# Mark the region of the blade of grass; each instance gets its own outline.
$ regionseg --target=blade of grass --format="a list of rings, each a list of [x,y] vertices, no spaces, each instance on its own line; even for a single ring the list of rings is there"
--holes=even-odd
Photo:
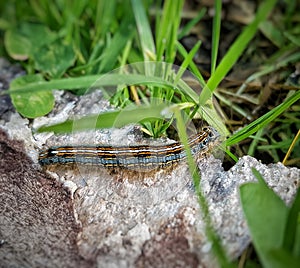
[[[200,106],[198,107],[200,108],[198,112],[203,119],[210,125],[214,127],[223,137],[225,137],[229,135],[229,131],[227,130],[226,126],[215,109],[211,101],[207,101],[206,105]]]
[[[215,71],[217,59],[219,43],[220,35],[221,17],[222,1],[220,0],[216,0],[215,3],[214,8],[215,14],[213,18],[213,29],[212,38],[211,65],[211,73],[212,75]]]
[[[212,248],[214,255],[217,259],[219,263],[220,267],[234,267],[230,262],[227,257],[224,249],[221,244],[220,239],[216,233],[213,228],[209,211],[208,205],[202,191],[200,183],[201,178],[197,167],[188,144],[188,139],[186,131],[186,127],[183,119],[179,109],[175,106],[174,112],[177,124],[180,140],[183,144],[186,151],[188,166],[189,164],[189,169],[192,176],[195,191],[198,198],[198,202],[200,207],[203,214],[203,219],[205,223],[205,233],[208,239],[212,244]]]
[[[264,129],[262,128],[258,130],[254,138],[249,147],[248,151],[248,155],[253,156],[254,156],[254,153],[260,138],[262,137],[264,133]]]
[[[76,40],[77,38],[74,41],[74,36],[76,36],[76,32],[78,34],[80,30],[80,28],[78,24],[78,19],[88,4],[88,0],[81,0],[83,1],[79,1],[69,2],[70,3],[64,2],[65,6],[62,11],[64,20],[65,38],[66,43],[71,43],[79,49],[80,45],[78,42],[80,40]]]
[[[134,27],[134,19],[132,14],[127,14],[127,15],[123,20],[121,23],[120,29],[118,31],[114,36],[112,40],[110,45],[105,48],[103,54],[104,55],[100,64],[99,68],[98,73],[104,73],[113,69],[118,59],[118,55],[119,55],[126,45],[126,44],[133,36],[135,32]]]
[[[115,19],[115,15],[117,2],[116,0],[112,0],[108,1],[97,1],[96,10],[95,23],[98,27],[95,28],[96,32],[95,34],[95,38],[93,40],[92,47],[95,47],[97,43],[104,39],[108,31],[109,33],[109,27],[111,26]]]
[[[233,103],[230,99],[225,97],[221,94],[218,93],[220,92],[216,92],[214,93],[215,97],[228,106],[231,107],[232,110],[238,113],[249,120],[253,119],[252,118],[250,115],[239,106]]]
[[[165,119],[162,115],[162,111],[168,108],[168,105],[164,104],[158,105],[145,105],[128,109],[129,108],[117,111],[103,113],[99,115],[85,116],[80,119],[76,120],[68,120],[62,123],[55,124],[50,126],[44,126],[39,128],[36,132],[48,132],[52,131],[56,134],[65,133],[69,133],[73,131],[81,131],[93,129],[109,128],[114,127],[121,127],[131,123],[136,123],[142,120],[147,119]]]
[[[145,61],[154,60],[156,59],[155,48],[155,46],[152,33],[151,28],[149,24],[149,19],[147,18],[145,9],[143,5],[143,2],[138,0],[131,0],[134,15],[141,45],[144,58]]]
[[[157,56],[157,60],[161,62],[164,57],[164,61],[169,63],[173,63],[175,58],[176,52],[176,46],[177,36],[181,18],[180,15],[184,0],[173,1],[168,0],[164,1],[163,12],[161,16],[161,19],[157,20],[156,29],[156,42]],[[170,18],[172,18],[172,23],[170,23]]]
[[[254,36],[258,29],[260,23],[265,20],[273,8],[276,3],[276,0],[268,0],[262,2],[259,7],[255,17],[252,23],[245,27],[245,28],[239,36],[231,46],[226,54],[217,67],[215,71],[208,81],[207,85],[201,93],[199,100],[199,104],[205,104],[207,100],[211,97],[211,93],[216,89],[218,85],[223,79],[232,67],[237,61],[240,56],[250,41]]]
[[[189,67],[192,72],[199,80],[200,85],[203,87],[205,87],[206,83],[203,77],[199,71],[198,67],[196,65],[193,61],[191,61]],[[188,56],[188,53],[184,47],[184,46],[179,42],[176,43],[178,51],[182,56],[184,58]]]
[[[204,16],[207,10],[206,8],[202,8],[199,13],[198,13],[196,17],[195,17],[184,25],[182,29],[180,31],[177,38],[179,40],[188,34],[191,30]]]
[[[181,12],[184,2],[184,0],[178,0],[177,2],[176,0],[177,5],[174,5],[174,1],[169,1],[170,3],[172,2],[172,4],[170,5],[174,6],[171,16],[167,19],[169,20],[169,18],[175,18],[172,23],[167,22],[174,27],[171,27],[171,33],[169,37],[169,41],[167,46],[166,55],[166,61],[169,62],[174,62],[176,55],[176,47],[177,37],[180,25],[181,17]]]
[[[71,90],[84,88],[109,86],[116,86],[120,84],[125,85],[132,85],[136,84],[141,85],[156,85],[160,87],[167,88],[174,88],[173,84],[161,78],[153,76],[149,77],[149,76],[135,74],[131,75],[125,74],[107,74],[102,76],[96,75],[79,77],[75,78],[59,79],[49,81],[29,83],[23,86],[16,87],[12,90],[8,90],[0,92],[0,96],[3,95],[13,93],[25,93],[39,91],[63,90]]]
[[[174,80],[175,83],[176,85],[181,78],[183,74],[192,61],[196,53],[199,49],[201,44],[201,41],[198,41],[191,50],[185,58],[182,64],[181,65],[179,70]]]
[[[127,43],[125,47],[121,56],[120,62],[120,66],[125,66],[126,63],[129,57],[130,51],[132,48],[132,39],[130,39]]]
[[[237,163],[239,159],[233,154],[229,151],[230,150],[225,149],[226,154],[235,162]]]
[[[226,140],[226,146],[230,146],[235,144],[243,140],[251,135],[260,129],[264,127],[272,121],[282,113],[294,103],[300,99],[300,90],[298,91],[297,91],[291,96],[282,103],[267,113],[256,120],[252,122],[247,126],[241,130],[232,135],[231,137]]]

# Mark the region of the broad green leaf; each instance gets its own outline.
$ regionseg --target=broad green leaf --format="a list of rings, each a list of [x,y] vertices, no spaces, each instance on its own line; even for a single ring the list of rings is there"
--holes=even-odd
[[[300,263],[300,259],[298,256],[298,258],[291,254],[291,252],[286,251],[283,249],[278,249],[270,251],[268,254],[267,253],[268,257],[269,267],[276,268],[298,268]]]
[[[280,248],[283,242],[285,229],[285,225],[289,210],[282,200],[266,185],[259,173],[254,171],[260,183],[246,183],[240,187],[240,194],[242,206],[251,234],[256,251],[264,267],[273,267],[268,255],[271,250],[278,249]]]
[[[69,67],[73,65],[75,58],[75,54],[71,45],[70,44],[66,44],[60,39],[58,39],[53,42],[49,44],[43,46],[37,49],[34,49],[33,54],[33,58],[35,62],[35,68],[40,71],[49,75],[53,78],[60,78],[65,72]]]
[[[25,60],[32,56],[33,52],[46,44],[50,43],[54,40],[55,36],[45,25],[24,22],[17,27],[8,30],[5,34],[5,38],[4,40],[6,49],[9,55],[13,58],[17,60]]]
[[[297,223],[297,227],[295,235],[295,240],[293,252],[296,257],[300,258],[300,216],[298,212]]]
[[[25,36],[21,34],[15,29],[11,29],[11,30],[6,31],[5,35],[4,40],[5,47],[7,52],[11,58],[22,61],[27,60],[29,57],[30,52],[31,44],[30,40]]]
[[[54,105],[54,98],[52,92],[48,91],[39,91],[39,92],[17,93],[12,93],[11,98],[14,106],[19,113],[24,116],[30,118],[34,118],[45,115],[51,111]],[[29,75],[20,77],[12,81],[10,85],[12,92],[15,87],[17,87],[28,84],[29,83],[38,82],[44,81],[41,75],[37,74],[38,75]]]
[[[283,244],[284,249],[290,252],[293,252],[299,259],[300,257],[300,188],[298,188],[296,196],[290,209],[285,228],[285,235],[284,239]]]

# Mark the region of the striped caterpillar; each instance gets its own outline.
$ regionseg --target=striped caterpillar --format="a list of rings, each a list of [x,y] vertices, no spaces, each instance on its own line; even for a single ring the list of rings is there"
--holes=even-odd
[[[39,153],[39,163],[43,166],[59,164],[74,164],[93,165],[108,168],[121,168],[128,169],[132,168],[143,169],[156,169],[166,167],[183,160],[186,158],[186,152],[183,145],[179,142],[176,142],[171,144],[158,146],[140,145],[120,146],[98,145],[55,146],[41,152]],[[202,155],[208,152],[211,148],[219,139],[220,135],[213,127],[205,127],[200,132],[189,139],[189,144],[193,156]]]

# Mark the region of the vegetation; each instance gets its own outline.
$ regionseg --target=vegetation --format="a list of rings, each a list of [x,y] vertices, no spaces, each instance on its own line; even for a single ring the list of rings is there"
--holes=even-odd
[[[154,138],[164,134],[175,118],[178,125],[180,137],[185,144],[186,137],[184,123],[190,119],[202,117],[225,135],[232,133],[225,141],[228,155],[233,159],[248,153],[267,162],[282,161],[285,155],[285,164],[300,165],[299,131],[300,127],[299,90],[300,27],[297,1],[283,1],[276,4],[275,0],[262,1],[252,13],[248,14],[249,20],[235,19],[233,28],[229,26],[233,23],[222,19],[222,12],[231,12],[219,0],[215,1],[212,28],[207,39],[204,25],[208,30],[211,20],[206,7],[202,7],[195,15],[183,0],[149,1],[128,0],[120,1],[80,1],[58,0],[52,2],[31,0],[23,1],[1,1],[0,29],[4,39],[0,51],[12,60],[20,62],[27,71],[27,75],[12,81],[9,91],[0,94],[10,94],[16,110],[25,117],[34,118],[49,113],[54,107],[53,89],[70,90],[75,94],[85,94],[87,88],[115,86],[116,90],[108,93],[112,105],[123,108],[136,104],[123,118],[118,126],[132,122],[141,122],[146,133]],[[300,258],[299,219],[299,192],[290,210],[266,187],[260,175],[256,174],[259,181],[258,185],[248,184],[241,187],[241,200],[253,237],[254,245],[264,267],[292,267]],[[206,212],[208,237],[214,242],[216,255],[223,266],[231,266],[224,253],[210,225],[209,214]],[[199,95],[187,84],[183,83],[183,72],[186,68],[191,71],[203,89]],[[270,212],[270,206],[274,207],[270,216],[274,221],[274,227],[267,231],[257,217],[255,209],[260,207],[262,216]],[[120,110],[103,115],[97,123],[97,128],[114,126],[114,118],[120,114]],[[192,173],[201,208],[207,212],[207,205],[199,187],[199,174]],[[40,131],[62,132],[71,130],[72,120]],[[211,47],[209,65],[195,59],[204,55],[208,42]],[[175,115],[166,120],[160,117],[165,108]],[[182,68],[174,73],[170,66],[175,63]],[[265,196],[268,205],[260,206],[261,196]],[[117,68],[126,64],[133,64],[130,72],[125,68]],[[268,243],[260,239],[261,232],[267,235]],[[82,118],[83,126],[94,118]],[[249,195],[253,196],[255,191],[256,201],[249,202]],[[196,31],[197,40],[187,44],[187,40],[193,39]],[[190,158],[189,164],[193,171],[193,162]],[[154,62],[136,65],[135,62]],[[293,140],[294,148],[288,152]],[[189,13],[193,14],[192,19],[187,19]],[[234,38],[227,40],[235,32]],[[185,111],[183,119],[180,111]],[[159,67],[161,72],[155,72]]]

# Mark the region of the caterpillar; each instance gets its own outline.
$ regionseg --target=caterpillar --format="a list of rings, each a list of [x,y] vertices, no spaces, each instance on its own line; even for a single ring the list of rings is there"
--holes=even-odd
[[[39,157],[39,162],[41,166],[60,164],[72,164],[94,165],[106,168],[123,168],[128,169],[132,168],[145,169],[151,169],[162,168],[173,164],[183,160],[186,158],[186,152],[183,145],[179,141],[168,145],[151,146],[149,145],[112,146],[108,145],[92,145],[60,146],[56,146],[40,152]],[[193,156],[201,155],[207,153],[211,148],[219,139],[220,135],[213,127],[204,127],[199,133],[191,137],[188,143]]]

